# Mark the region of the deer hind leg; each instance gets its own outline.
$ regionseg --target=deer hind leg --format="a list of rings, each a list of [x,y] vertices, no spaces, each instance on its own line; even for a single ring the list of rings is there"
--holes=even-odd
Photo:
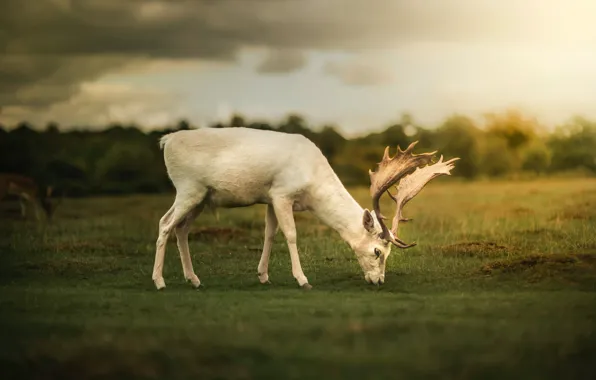
[[[19,201],[21,212],[22,219],[27,217],[27,204],[26,200],[22,197],[19,197]]]
[[[22,192],[18,194],[18,196],[21,210],[21,214],[24,219],[26,219],[28,214],[28,206],[31,207],[35,207],[35,205],[34,201],[27,193],[23,192]],[[35,214],[36,218],[37,216],[37,210],[34,210]]]
[[[201,203],[207,194],[207,190],[203,188],[199,189],[195,188],[183,191],[177,190],[176,198],[173,205],[164,216],[160,219],[159,226],[159,232],[156,244],[156,253],[152,278],[158,290],[165,288],[165,282],[163,278],[163,269],[165,254],[167,240],[174,228],[184,220],[185,216]]]
[[[265,233],[263,249],[261,257],[258,266],[258,275],[260,282],[264,284],[269,283],[268,268],[269,261],[273,240],[278,228],[278,222],[273,206],[267,205],[266,215],[265,222]]]
[[[193,221],[200,215],[204,207],[204,203],[197,206],[187,214],[183,221],[178,224],[175,229],[175,233],[177,238],[177,243],[180,255],[184,277],[188,281],[197,289],[200,285],[200,280],[194,271],[189,249],[188,240],[189,231]]]
[[[40,204],[33,202],[31,202],[31,204],[34,209],[35,217],[38,222],[42,220],[42,208]]]
[[[304,274],[301,267],[296,241],[296,230],[293,215],[293,202],[282,198],[281,200],[274,200],[273,205],[280,228],[286,238],[290,254],[292,269],[292,274],[300,286],[306,289],[310,289],[312,287],[308,284],[308,280]]]

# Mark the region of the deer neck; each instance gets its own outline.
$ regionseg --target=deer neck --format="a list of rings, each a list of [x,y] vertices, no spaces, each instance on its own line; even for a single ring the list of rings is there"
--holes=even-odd
[[[363,229],[362,220],[364,210],[349,193],[334,173],[328,180],[322,183],[311,192],[311,210],[321,221],[338,232],[342,238],[352,246],[355,243],[362,238]]]

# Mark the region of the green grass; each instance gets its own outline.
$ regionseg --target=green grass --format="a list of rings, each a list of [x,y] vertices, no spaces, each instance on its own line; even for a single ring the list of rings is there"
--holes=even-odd
[[[281,233],[276,239],[269,269],[271,285],[260,285],[256,273],[263,238],[264,206],[220,211],[220,219],[206,212],[195,223],[189,241],[195,269],[205,287],[197,291],[184,281],[174,239],[168,245],[164,275],[168,288],[157,293],[151,280],[157,222],[173,201],[171,195],[66,200],[57,213],[55,223],[45,228],[9,217],[11,205],[3,204],[0,232],[0,362],[2,378],[87,379],[109,378],[200,379],[394,379],[398,378],[519,379],[594,378],[596,350],[596,179],[556,179],[539,181],[463,183],[436,180],[406,207],[405,215],[415,220],[401,226],[401,238],[420,245],[405,251],[395,250],[389,258],[385,285],[378,287],[366,284],[353,253],[337,234],[306,213],[296,214],[301,264],[314,290],[302,291],[292,277],[288,251]],[[367,188],[351,190],[364,206],[369,204]]]

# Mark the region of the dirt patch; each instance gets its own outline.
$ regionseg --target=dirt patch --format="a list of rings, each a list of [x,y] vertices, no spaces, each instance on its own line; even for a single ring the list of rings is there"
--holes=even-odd
[[[477,241],[473,242],[466,242],[458,243],[441,247],[441,253],[445,256],[474,257],[484,257],[497,256],[501,255],[509,250],[509,247],[493,242],[488,242]]]
[[[552,277],[576,270],[596,274],[596,255],[588,254],[536,254],[509,260],[499,260],[491,262],[482,266],[481,272],[488,275],[496,273],[518,273],[531,271],[534,275],[535,279],[546,276]]]

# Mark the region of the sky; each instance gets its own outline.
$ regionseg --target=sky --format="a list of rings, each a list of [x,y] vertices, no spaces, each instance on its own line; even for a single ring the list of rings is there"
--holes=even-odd
[[[596,0],[261,0],[128,0],[0,0],[0,97],[0,123],[10,128],[24,119],[42,128],[52,120],[65,129],[73,126],[102,127],[109,123],[136,123],[145,129],[158,128],[186,119],[198,127],[229,120],[236,112],[248,120],[278,122],[292,113],[303,115],[311,126],[333,125],[348,136],[385,128],[408,112],[418,124],[433,127],[455,112],[479,119],[485,112],[501,112],[512,107],[536,118],[548,128],[578,115],[596,119]]]

